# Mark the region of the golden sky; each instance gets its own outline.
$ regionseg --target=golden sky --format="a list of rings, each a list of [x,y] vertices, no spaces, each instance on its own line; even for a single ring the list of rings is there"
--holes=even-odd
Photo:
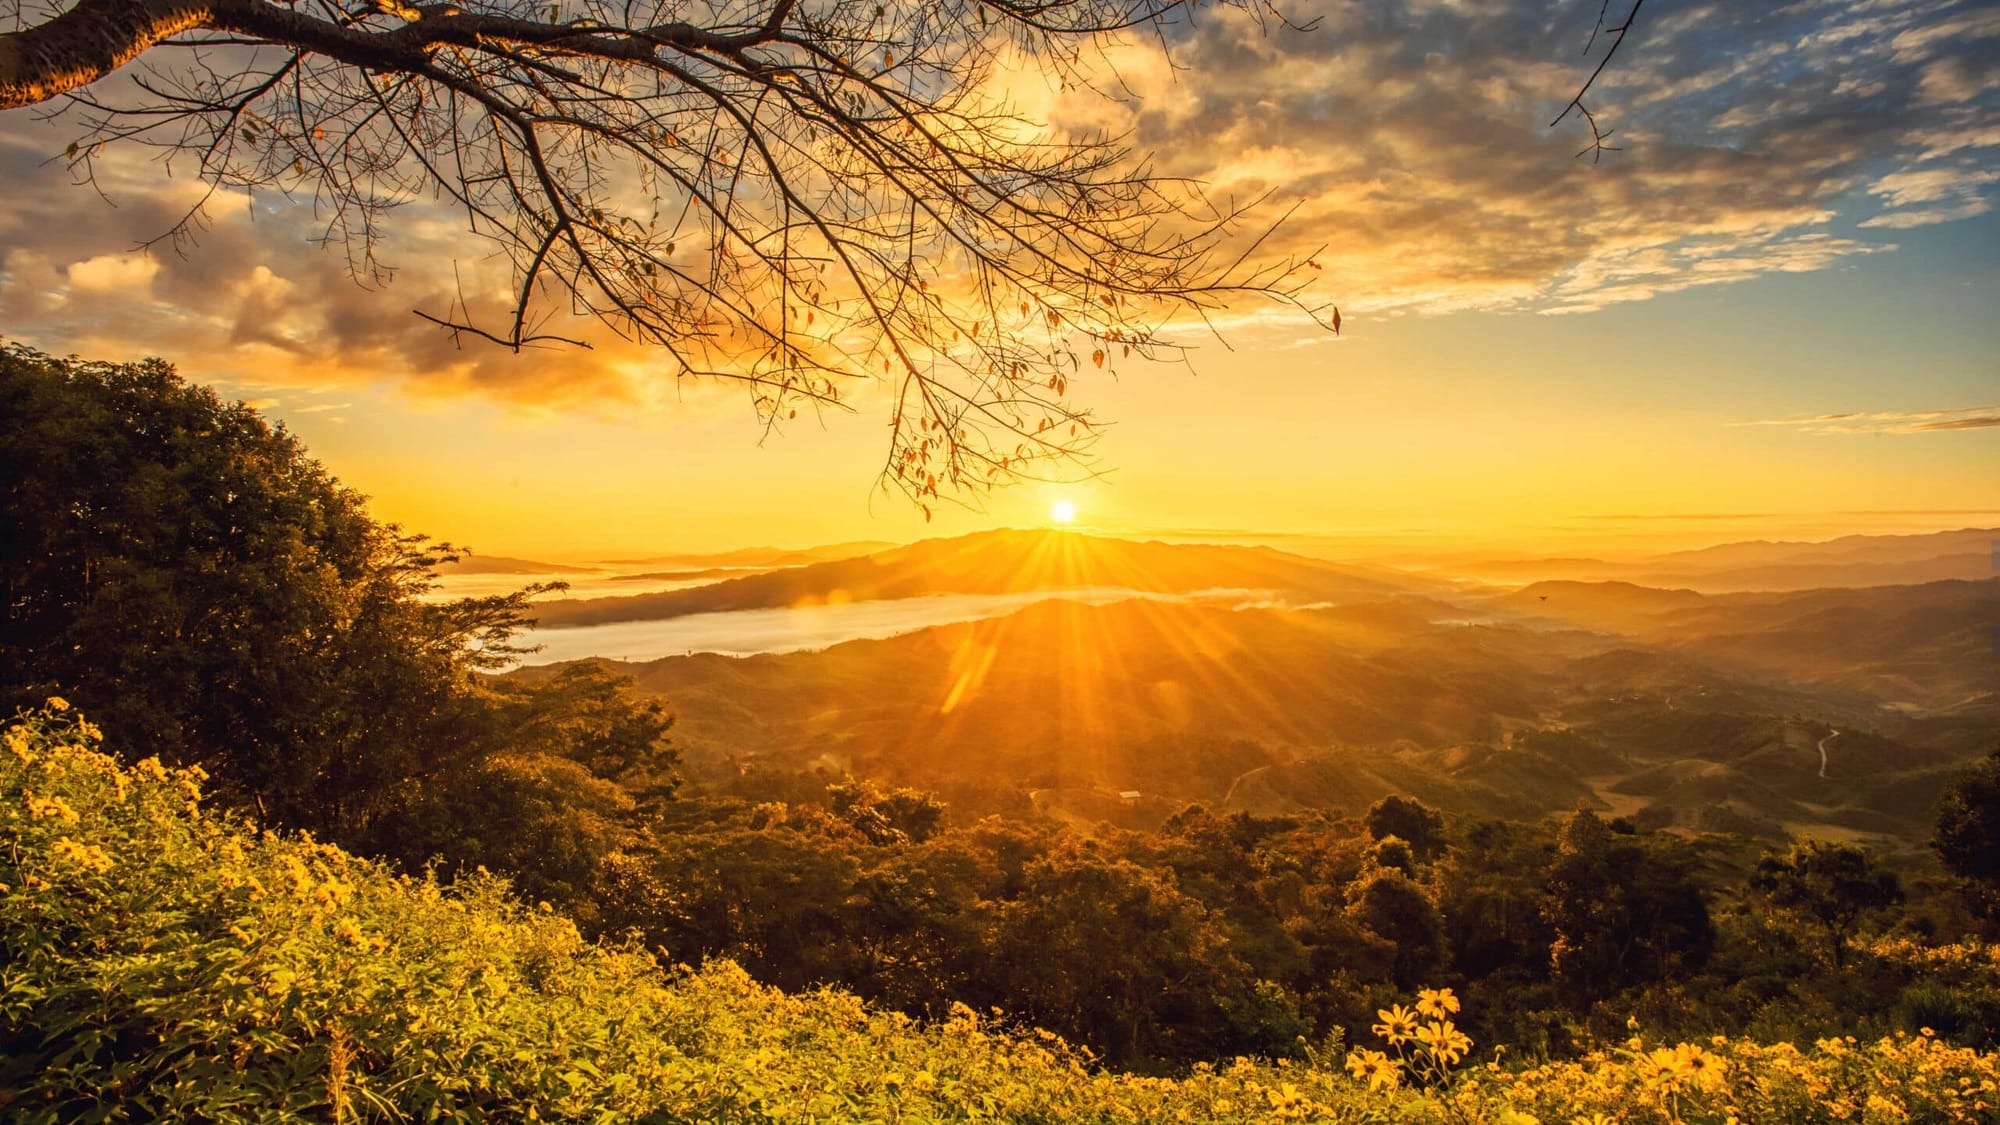
[[[1599,164],[1576,159],[1577,129],[1546,124],[1573,86],[1593,4],[1314,1],[1292,15],[1321,22],[1305,34],[1218,14],[1173,37],[1176,74],[1154,48],[1125,48],[1118,63],[1139,100],[1118,105],[1021,86],[1021,101],[1060,129],[1125,127],[1164,171],[1200,176],[1218,193],[1297,208],[1281,248],[1322,251],[1316,294],[1346,314],[1341,338],[1261,308],[1237,310],[1219,341],[1190,330],[1194,368],[1135,364],[1078,378],[1075,393],[1110,422],[1099,481],[1016,488],[932,521],[874,485],[888,444],[884,388],[857,395],[854,412],[801,418],[768,436],[740,390],[664,379],[656,359],[630,348],[512,354],[447,339],[409,313],[449,291],[453,267],[483,254],[448,215],[417,205],[393,217],[387,286],[356,286],[339,256],[311,243],[311,209],[276,196],[222,198],[201,241],[184,255],[130,251],[198,191],[140,158],[104,165],[109,205],[47,164],[68,135],[21,112],[0,116],[0,331],[50,351],[119,359],[157,353],[291,425],[335,474],[374,497],[378,515],[492,553],[571,558],[918,536],[1043,523],[1054,500],[1074,501],[1080,523],[1109,533],[1262,540],[1318,550],[1370,553],[1401,543],[1602,551],[1718,541],[2000,524],[2000,220],[1990,210],[2000,171],[2000,11],[1973,0],[1813,0],[1792,6],[1692,3],[1662,11],[1609,74],[1599,107],[1626,147]]]

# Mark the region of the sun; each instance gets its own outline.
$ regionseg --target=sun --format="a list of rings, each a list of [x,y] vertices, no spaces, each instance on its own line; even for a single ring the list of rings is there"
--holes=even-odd
[[[1054,501],[1050,510],[1050,518],[1053,523],[1060,525],[1068,525],[1073,523],[1076,517],[1076,505],[1067,499]]]

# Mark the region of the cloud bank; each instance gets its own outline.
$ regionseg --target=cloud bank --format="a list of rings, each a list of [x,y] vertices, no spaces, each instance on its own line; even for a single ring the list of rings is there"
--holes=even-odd
[[[1939,410],[1894,412],[1848,412],[1796,418],[1753,421],[1735,424],[1745,426],[1778,426],[1816,434],[1910,434],[2000,428],[2000,405]]]
[[[1297,205],[1279,238],[1288,251],[1323,247],[1321,296],[1355,312],[1426,314],[1495,309],[1576,314],[1698,286],[1821,269],[1894,248],[1897,232],[1983,214],[2000,188],[2000,10],[1980,0],[1804,0],[1774,4],[1694,3],[1645,14],[1590,103],[1623,150],[1596,164],[1573,156],[1589,136],[1574,120],[1548,128],[1593,61],[1582,53],[1599,5],[1508,0],[1308,0],[1284,10],[1311,31],[1259,23],[1237,10],[1206,10],[1162,44],[1126,44],[1112,52],[1136,101],[1109,103],[1080,91],[1049,92],[1042,107],[1065,130],[1124,130],[1160,171],[1202,179],[1221,198],[1270,194],[1272,213]],[[132,253],[201,202],[202,188],[136,153],[104,164],[106,202],[50,165],[70,136],[18,111],[0,123],[0,329],[50,350],[116,357],[163,353],[194,371],[269,393],[393,380],[419,394],[465,395],[568,408],[646,403],[681,392],[645,354],[599,334],[600,349],[512,353],[454,340],[410,313],[504,285],[481,242],[436,205],[415,200],[393,213],[381,256],[393,274],[357,284],[340,249],[315,245],[324,228],[306,203],[225,193],[207,201],[205,230],[193,248]],[[1896,423],[1939,430],[1993,424],[1972,415]]]

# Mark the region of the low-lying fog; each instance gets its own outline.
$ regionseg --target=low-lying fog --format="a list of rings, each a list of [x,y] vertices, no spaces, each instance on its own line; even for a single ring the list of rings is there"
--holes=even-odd
[[[661,620],[623,622],[583,627],[538,629],[526,634],[525,641],[543,646],[523,663],[540,664],[596,657],[630,661],[644,661],[697,652],[746,655],[818,649],[851,640],[884,638],[931,627],[1001,616],[1041,601],[1068,600],[1097,604],[1139,599],[1192,603],[1236,604],[1269,599],[1270,591],[1218,588],[1185,595],[1166,595],[1118,587],[1089,587],[1001,594],[938,594],[911,598],[780,609],[761,609],[696,614]]]

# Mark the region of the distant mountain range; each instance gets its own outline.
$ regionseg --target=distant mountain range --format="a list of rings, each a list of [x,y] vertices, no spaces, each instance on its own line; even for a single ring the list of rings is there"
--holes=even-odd
[[[1184,594],[1220,588],[1275,595],[1296,601],[1377,598],[1396,592],[1443,590],[1450,585],[1435,578],[1379,567],[1336,564],[1267,548],[1137,542],[1067,531],[1003,530],[921,542],[869,554],[732,578],[693,588],[654,593],[544,602],[537,609],[543,627],[566,627],[669,618],[704,613],[917,597],[932,594],[1008,594],[1048,590],[1112,588],[1157,594]]]
[[[594,571],[599,568],[583,565],[559,564],[504,556],[466,553],[458,561],[440,564],[435,570],[441,575],[459,576],[464,575],[537,575],[570,574]]]
[[[1996,543],[2000,543],[2000,529],[1964,529],[1920,535],[1855,535],[1819,543],[1750,541],[1621,561],[1586,558],[1480,558],[1443,560],[1431,565],[1459,576],[1507,584],[1546,580],[1625,581],[1648,586],[1692,589],[1706,594],[1923,583],[1951,579],[1977,580],[1995,576]]]
[[[1497,599],[1492,603],[1529,617],[1540,617],[1626,636],[1701,659],[1718,668],[1808,686],[1824,686],[1865,695],[1887,706],[1908,710],[1992,709],[2000,695],[2000,577],[1978,581],[1942,581],[1918,585],[1705,596],[1684,590],[1660,590],[1624,583],[1541,582]]]

